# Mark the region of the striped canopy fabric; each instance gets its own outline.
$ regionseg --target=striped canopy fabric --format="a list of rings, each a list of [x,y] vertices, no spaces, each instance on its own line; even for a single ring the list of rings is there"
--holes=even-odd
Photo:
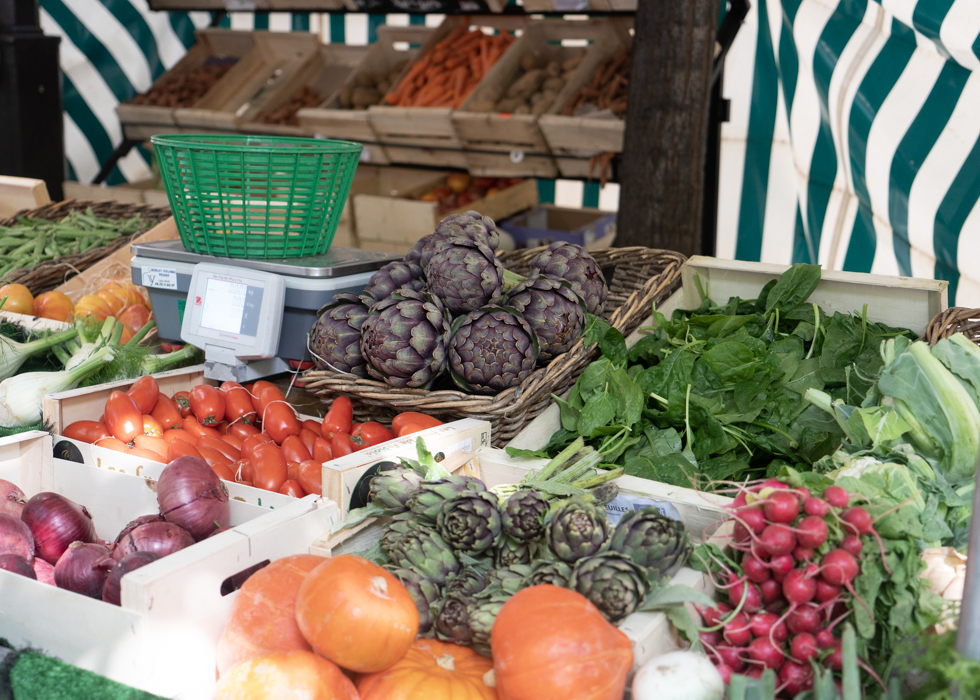
[[[819,262],[826,268],[949,280],[949,304],[980,307],[980,0],[753,0],[753,7],[728,57],[724,90],[732,102],[732,121],[723,128],[718,230],[718,256],[772,262]]]

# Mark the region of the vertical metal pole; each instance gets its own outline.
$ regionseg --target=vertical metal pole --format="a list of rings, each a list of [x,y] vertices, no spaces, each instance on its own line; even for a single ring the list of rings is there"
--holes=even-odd
[[[980,482],[974,489],[973,506],[968,544],[965,585],[958,624],[956,649],[965,659],[980,660]],[[980,478],[980,460],[978,460],[978,470],[975,478]]]

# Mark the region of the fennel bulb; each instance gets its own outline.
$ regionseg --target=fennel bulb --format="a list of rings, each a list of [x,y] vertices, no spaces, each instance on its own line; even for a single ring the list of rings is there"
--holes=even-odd
[[[101,348],[88,361],[71,370],[52,372],[30,372],[0,380],[0,427],[9,428],[25,428],[40,422],[42,415],[42,401],[44,396],[73,388],[87,376],[96,371],[114,358],[109,348]]]
[[[0,336],[0,380],[13,376],[28,358],[73,338],[77,335],[77,328],[64,331],[46,336],[30,342],[22,343],[15,341],[4,336]]]

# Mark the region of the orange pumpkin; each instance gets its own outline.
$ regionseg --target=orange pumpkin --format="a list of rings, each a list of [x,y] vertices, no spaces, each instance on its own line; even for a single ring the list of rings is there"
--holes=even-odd
[[[404,586],[387,571],[365,559],[351,555],[340,555],[328,559],[309,574],[301,585],[296,603],[296,616],[301,632],[316,652],[347,669],[361,673],[373,673],[390,667],[405,656],[418,632],[419,615],[412,598]]]
[[[417,639],[404,658],[386,670],[377,673],[361,676],[356,685],[362,700],[431,700],[435,698],[450,700],[497,700],[496,690],[484,683],[484,675],[493,668],[492,662],[469,648],[429,639]]]
[[[626,635],[613,625],[583,596],[573,591],[549,585],[540,585],[521,590],[505,603],[498,614],[491,632],[491,649],[494,661],[497,692],[500,700],[538,700],[544,698],[574,698],[578,700],[622,700],[627,674],[633,663],[631,645]]]
[[[229,619],[217,646],[216,659],[219,676],[223,676],[233,666],[248,659],[273,653],[299,650],[310,651],[311,647],[302,635],[296,622],[295,609],[297,593],[306,575],[325,560],[321,557],[310,555],[296,555],[277,560],[250,576],[242,586],[233,602]]]
[[[294,651],[253,658],[232,667],[219,683],[213,700],[278,700],[282,698],[295,698],[299,700],[359,700],[355,686],[335,664],[308,651]]]
[[[34,298],[30,291],[26,286],[19,284],[7,284],[0,287],[0,299],[6,298],[3,303],[2,307],[2,311],[18,313],[26,315],[32,315]]]

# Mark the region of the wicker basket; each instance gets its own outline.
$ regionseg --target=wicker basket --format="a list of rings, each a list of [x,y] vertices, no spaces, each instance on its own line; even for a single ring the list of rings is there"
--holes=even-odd
[[[936,344],[940,340],[951,336],[956,333],[962,333],[973,342],[980,344],[980,308],[951,307],[937,314],[929,324],[922,339],[932,345]]]
[[[94,214],[100,218],[120,220],[131,218],[139,214],[147,221],[147,227],[131,235],[120,237],[108,244],[82,253],[45,261],[32,267],[12,271],[3,279],[2,283],[17,283],[26,285],[34,296],[52,290],[117,250],[152,227],[171,216],[170,209],[141,204],[124,203],[111,201],[90,201],[68,200],[62,202],[52,203],[38,209],[22,211],[6,220],[0,220],[1,226],[14,226],[18,224],[17,216],[59,221],[73,211],[92,208]]]
[[[597,353],[596,346],[586,349],[581,339],[572,349],[556,358],[547,366],[536,370],[518,387],[508,389],[494,396],[472,395],[453,390],[398,389],[376,381],[338,372],[314,370],[304,375],[305,389],[328,401],[339,395],[347,395],[352,399],[358,420],[384,420],[404,410],[420,411],[448,420],[471,418],[488,420],[492,423],[493,445],[499,447],[505,445],[531,420],[541,413],[551,402],[551,393],[560,394],[568,389]],[[594,252],[594,257],[609,279],[609,269],[613,270],[603,317],[627,336],[651,313],[651,305],[668,297],[680,283],[679,271],[686,258],[678,253],[640,247],[629,247]],[[538,248],[501,254],[500,258],[506,268],[521,275],[530,272],[530,261],[544,248]]]

